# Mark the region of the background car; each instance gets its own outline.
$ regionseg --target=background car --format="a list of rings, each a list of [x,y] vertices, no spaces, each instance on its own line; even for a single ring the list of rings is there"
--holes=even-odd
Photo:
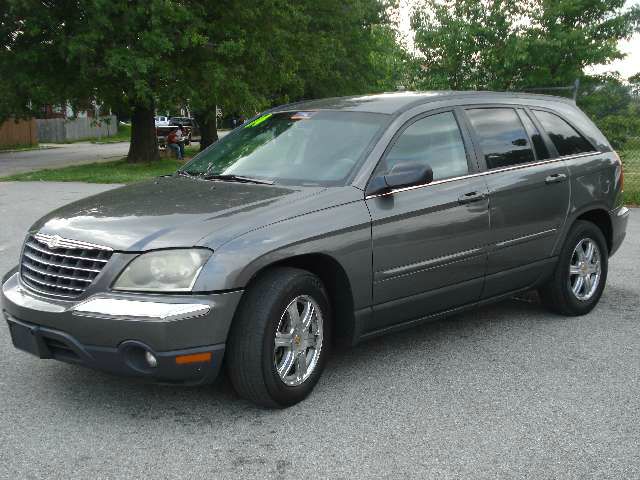
[[[195,119],[188,117],[170,117],[166,125],[156,125],[156,133],[159,146],[163,148],[166,144],[166,137],[170,131],[181,125],[183,126],[185,140],[185,144],[188,145],[193,141],[199,142],[201,137],[199,127]]]
[[[169,117],[165,116],[158,116],[154,117],[156,127],[161,126],[165,126],[169,125]]]

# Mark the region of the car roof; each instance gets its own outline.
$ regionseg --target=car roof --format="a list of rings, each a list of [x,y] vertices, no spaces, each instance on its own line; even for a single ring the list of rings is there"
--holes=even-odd
[[[395,115],[421,104],[467,97],[484,102],[519,99],[544,100],[574,104],[572,100],[561,97],[545,95],[515,92],[469,91],[424,91],[420,92],[408,91],[396,92],[366,95],[338,97],[314,100],[302,101],[280,106],[271,110],[272,112],[296,110],[339,110],[379,113]]]

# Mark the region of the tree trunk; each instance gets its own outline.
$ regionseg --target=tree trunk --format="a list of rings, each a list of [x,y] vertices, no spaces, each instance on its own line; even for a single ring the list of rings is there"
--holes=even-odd
[[[127,159],[129,163],[149,163],[159,160],[159,155],[154,116],[154,109],[152,105],[151,107],[140,105],[133,107],[132,114],[131,142]]]
[[[200,145],[200,152],[218,140],[216,121],[215,108],[212,113],[206,112],[204,114],[198,113],[195,114],[195,118],[200,127],[201,138]]]

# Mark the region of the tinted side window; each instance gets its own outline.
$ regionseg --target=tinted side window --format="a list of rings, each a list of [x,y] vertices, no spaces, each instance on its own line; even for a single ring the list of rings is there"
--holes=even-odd
[[[534,156],[526,132],[515,110],[510,108],[482,108],[467,110],[467,114],[479,140],[481,149],[489,169],[505,167],[534,161]]]
[[[526,112],[520,110],[520,116],[526,130],[530,137],[534,147],[536,155],[538,160],[542,160],[550,158],[550,154],[545,143],[543,138],[539,131],[531,119]]]
[[[384,169],[388,172],[392,168],[401,163],[418,163],[429,164],[433,171],[434,181],[468,174],[468,167],[463,139],[456,120],[452,112],[446,112],[429,116],[419,120],[408,127],[398,138],[396,142],[386,157]]]
[[[569,124],[557,115],[548,112],[536,110],[535,114],[542,126],[547,132],[550,138],[557,150],[560,156],[568,155],[572,155],[594,151],[593,146]]]

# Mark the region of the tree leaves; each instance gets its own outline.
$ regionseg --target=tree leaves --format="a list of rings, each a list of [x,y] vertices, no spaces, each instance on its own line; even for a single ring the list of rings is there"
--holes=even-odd
[[[624,0],[532,0],[528,1],[496,0],[473,1],[469,0],[426,0],[414,11],[412,24],[416,31],[415,44],[420,53],[417,57],[414,84],[421,88],[492,89],[498,90],[569,85],[582,74],[583,69],[587,66],[609,62],[622,56],[617,45],[618,40],[629,37],[637,27],[640,11],[638,7],[623,12]]]

